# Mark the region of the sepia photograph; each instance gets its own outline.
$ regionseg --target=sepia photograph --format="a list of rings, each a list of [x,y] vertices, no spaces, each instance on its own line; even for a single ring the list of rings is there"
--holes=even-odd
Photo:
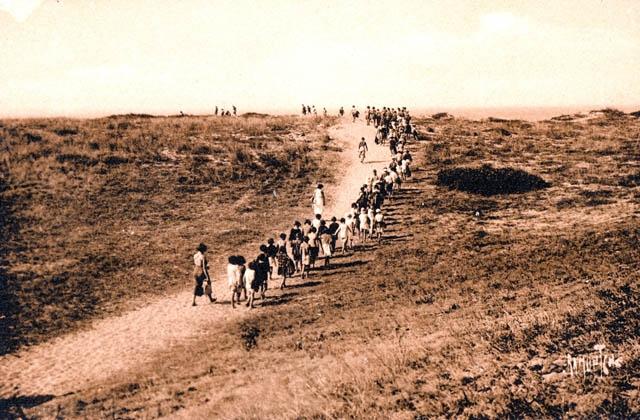
[[[0,420],[29,419],[407,419],[640,419],[640,0],[0,0]]]

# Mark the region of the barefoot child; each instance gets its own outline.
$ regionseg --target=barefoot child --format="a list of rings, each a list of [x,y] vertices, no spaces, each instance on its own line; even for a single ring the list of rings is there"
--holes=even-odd
[[[268,279],[270,268],[269,260],[266,253],[267,251],[267,246],[263,244],[260,247],[260,253],[256,259],[256,281],[259,286],[260,293],[261,295],[261,299],[264,300],[266,291],[268,288]]]
[[[370,224],[368,216],[365,208],[361,208],[360,213],[358,217],[359,221],[359,227],[360,239],[362,243],[366,242],[368,238],[368,234],[370,229]]]
[[[272,280],[273,276],[273,271],[274,267],[276,264],[276,259],[275,259],[277,251],[277,248],[274,243],[274,239],[273,238],[269,238],[267,242],[267,249],[266,253],[268,257],[270,267],[269,270],[269,280]]]
[[[231,300],[232,308],[236,309],[235,308],[236,297],[239,297],[239,293],[242,279],[238,262],[237,256],[231,256],[228,258],[227,273],[228,286],[231,292]]]
[[[346,252],[347,246],[347,239],[348,229],[347,225],[346,220],[345,218],[341,218],[340,221],[336,234],[338,242],[339,243],[341,244],[341,251],[343,254]]]
[[[246,259],[242,256],[236,256],[237,260],[237,263],[240,274],[240,283],[238,291],[237,301],[239,302],[241,300],[243,293],[244,295],[244,299],[246,299],[248,290],[244,287],[244,282],[241,280],[244,278],[244,274],[246,270]]]
[[[302,263],[302,267],[301,278],[308,278],[309,274],[310,266],[310,258],[309,237],[304,235],[300,250],[301,248]]]
[[[367,214],[370,225],[369,226],[370,230],[369,231],[369,237],[373,239],[374,233],[374,225],[375,219],[374,221],[375,213],[373,207],[369,207],[367,211]]]
[[[368,151],[368,147],[366,141],[364,137],[363,136],[358,146],[359,156],[361,163],[364,163],[366,156],[366,152]]]
[[[317,232],[315,227],[312,227],[308,235],[307,236],[308,240],[309,252],[309,265],[311,269],[315,266],[315,262],[319,254],[319,248]]]
[[[381,242],[382,234],[383,236],[385,226],[384,217],[382,213],[381,209],[377,209],[376,212],[374,219],[375,233],[378,242],[380,243]]]
[[[286,246],[286,234],[281,233],[279,237],[277,248],[276,259],[278,267],[278,274],[282,276],[282,282],[280,288],[283,289],[286,287],[286,280],[288,276],[289,262],[289,257],[287,253]]]
[[[289,241],[291,249],[291,253],[294,261],[294,268],[297,273],[301,270],[301,261],[300,246],[302,242],[303,235],[302,230],[300,227],[300,222],[295,220],[294,227],[290,230],[289,237]]]
[[[208,265],[205,253],[207,250],[206,244],[200,243],[197,248],[197,252],[193,255],[194,265],[194,275],[195,285],[192,306],[196,306],[196,296],[201,296],[206,294],[212,304],[216,300],[212,295],[211,280],[208,271]],[[205,281],[207,281],[206,290],[202,288]]]
[[[332,249],[331,245],[332,241],[332,236],[329,232],[328,227],[320,236],[320,240],[323,252],[324,260],[324,268],[328,268],[330,263],[330,259],[332,255]]]
[[[253,310],[254,304],[255,293],[259,291],[260,287],[259,283],[256,280],[256,263],[252,261],[248,265],[243,277],[244,285],[247,292],[248,299],[246,305],[248,307]]]

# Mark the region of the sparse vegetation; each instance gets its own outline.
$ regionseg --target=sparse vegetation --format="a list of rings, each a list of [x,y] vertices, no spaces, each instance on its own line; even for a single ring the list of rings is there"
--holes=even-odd
[[[298,197],[313,180],[326,175],[321,170],[335,158],[335,154],[319,153],[320,145],[333,144],[324,131],[332,120],[313,121],[287,117],[247,116],[243,118],[161,117],[132,114],[93,120],[5,120],[0,127],[0,146],[2,239],[1,246],[2,293],[0,354],[75,327],[85,320],[123,307],[130,298],[166,292],[183,287],[188,277],[188,257],[197,242],[217,243],[225,230],[233,233],[221,243],[231,247],[262,234],[260,217],[246,218],[246,214],[272,214],[264,219],[272,222],[278,216],[269,209],[296,209],[300,205]],[[242,203],[242,212],[237,211],[235,203]]]
[[[269,418],[630,418],[640,417],[640,327],[638,275],[640,268],[640,230],[637,223],[639,189],[634,180],[638,169],[640,123],[635,119],[604,115],[578,123],[550,121],[533,124],[515,121],[428,120],[438,135],[413,145],[414,177],[385,209],[390,223],[382,245],[334,259],[335,268],[273,295],[267,307],[240,320],[232,320],[196,341],[162,354],[125,377],[45,403],[30,410],[34,415],[53,416],[61,409],[69,417],[161,417],[177,412],[184,417]],[[551,185],[522,194],[479,195],[436,187],[437,173],[454,167],[477,168],[485,164],[503,168],[521,168],[529,174],[538,174]],[[569,375],[567,356],[590,356],[598,344],[623,362],[606,374]],[[518,136],[497,136],[496,127],[503,127]],[[417,121],[424,131],[427,121]]]

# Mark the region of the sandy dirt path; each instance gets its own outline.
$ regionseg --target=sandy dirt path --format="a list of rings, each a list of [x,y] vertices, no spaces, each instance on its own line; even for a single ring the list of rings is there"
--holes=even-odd
[[[201,304],[193,309],[190,305],[191,289],[180,293],[158,298],[141,308],[116,316],[96,321],[83,330],[58,337],[49,341],[0,358],[0,397],[19,395],[62,395],[96,385],[115,375],[125,373],[144,363],[152,361],[159,351],[169,350],[177,344],[184,344],[224,328],[228,321],[244,318],[250,313],[243,307],[233,310],[229,305],[207,304],[201,299]],[[344,174],[334,186],[328,186],[326,216],[343,216],[357,196],[359,189],[374,168],[380,169],[390,161],[388,148],[376,146],[373,140],[375,129],[361,122],[352,123],[345,119],[342,123],[331,129],[330,135],[341,141],[343,147],[342,158]],[[217,279],[214,286],[215,295],[227,299],[229,294],[221,273],[212,273]],[[369,150],[365,164],[359,162],[357,148],[359,140],[363,136],[367,139]]]

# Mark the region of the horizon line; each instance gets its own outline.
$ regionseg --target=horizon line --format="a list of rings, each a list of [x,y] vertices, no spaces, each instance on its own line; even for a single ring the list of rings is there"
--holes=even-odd
[[[472,112],[493,111],[526,111],[535,112],[558,110],[575,110],[574,112],[596,111],[608,108],[631,112],[640,111],[640,104],[588,104],[586,105],[516,105],[466,106],[429,106],[407,107],[410,112],[417,116],[440,112],[468,111]],[[116,116],[141,115],[156,117],[177,117],[184,116],[196,117],[215,116],[213,110],[217,105],[213,105],[208,111],[183,112],[179,109],[172,113],[116,110],[112,112],[98,113],[99,112],[57,114],[39,113],[0,114],[0,120],[56,119],[98,119]],[[296,107],[279,108],[251,109],[237,113],[237,117],[249,113],[265,114],[275,116],[298,115],[302,114],[299,109],[303,104],[302,103]],[[335,116],[340,106],[331,107],[333,112],[329,111],[329,116]],[[322,108],[316,108],[319,117],[322,117]],[[361,105],[355,108],[361,110],[369,105]],[[348,113],[351,108],[344,105],[345,113]],[[230,111],[231,105],[229,109],[222,107],[217,107],[221,110]],[[392,109],[399,108],[396,106],[386,106]],[[372,105],[379,109],[378,105]]]

